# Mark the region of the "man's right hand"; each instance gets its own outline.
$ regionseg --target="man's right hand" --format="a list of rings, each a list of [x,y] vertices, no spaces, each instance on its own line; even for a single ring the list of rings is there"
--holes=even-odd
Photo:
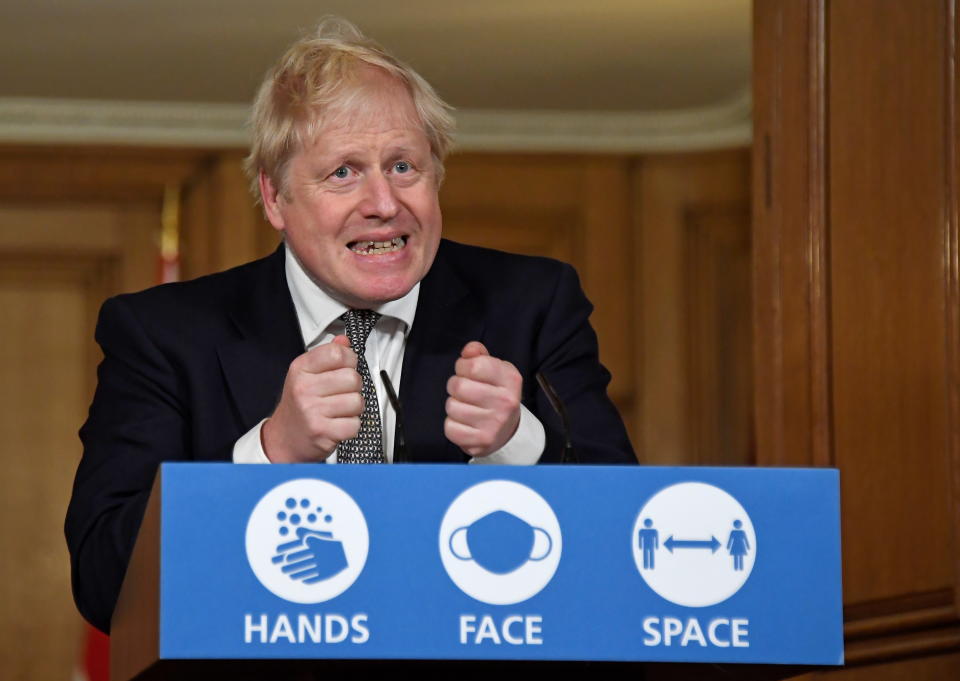
[[[261,431],[261,443],[268,459],[275,463],[315,462],[325,460],[342,441],[358,435],[364,403],[361,394],[362,381],[357,369],[357,357],[345,335],[334,337],[332,342],[318,346],[298,357],[291,363],[286,377],[280,402],[273,414],[263,425]]]

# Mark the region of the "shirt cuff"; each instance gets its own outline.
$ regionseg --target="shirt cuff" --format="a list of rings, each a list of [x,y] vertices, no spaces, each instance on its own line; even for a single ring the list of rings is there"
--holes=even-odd
[[[500,449],[486,456],[470,458],[469,464],[533,465],[538,462],[545,448],[545,432],[542,424],[525,406],[521,404],[520,420],[516,431],[511,439]]]
[[[267,457],[262,446],[261,435],[262,426],[267,419],[263,419],[240,438],[236,442],[233,448],[232,459],[234,463],[271,463]]]

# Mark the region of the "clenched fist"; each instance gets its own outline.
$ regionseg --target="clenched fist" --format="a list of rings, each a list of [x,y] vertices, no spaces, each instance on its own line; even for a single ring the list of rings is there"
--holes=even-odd
[[[364,403],[361,393],[362,381],[357,370],[357,356],[351,348],[347,336],[334,337],[332,342],[318,346],[298,357],[291,363],[285,381],[280,402],[273,414],[264,424],[261,431],[261,440],[265,454],[274,463],[314,462],[326,459],[342,440],[354,437],[358,434]]]
[[[455,365],[455,373],[447,383],[446,419],[444,425],[444,433],[449,440],[473,457],[485,456],[502,448],[516,432],[520,418],[520,401],[522,386],[522,376],[512,364],[491,356],[483,344],[473,340],[464,347]]]

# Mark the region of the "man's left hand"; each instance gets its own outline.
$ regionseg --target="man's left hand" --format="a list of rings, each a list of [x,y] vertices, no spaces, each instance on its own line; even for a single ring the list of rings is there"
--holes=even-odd
[[[521,375],[511,363],[492,357],[482,343],[472,340],[463,349],[455,365],[455,374],[447,382],[446,418],[444,425],[445,436],[472,457],[482,457],[497,451],[507,443],[517,430],[520,418]]]

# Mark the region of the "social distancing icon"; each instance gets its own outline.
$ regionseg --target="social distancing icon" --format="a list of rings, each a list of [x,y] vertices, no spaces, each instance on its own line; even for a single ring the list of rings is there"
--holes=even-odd
[[[631,538],[632,551],[637,568],[644,581],[660,596],[677,605],[693,607],[703,607],[722,602],[737,592],[748,579],[754,565],[757,549],[757,541],[753,525],[745,509],[733,496],[716,486],[695,482],[686,482],[670,486],[658,492],[646,502],[637,515]]]

